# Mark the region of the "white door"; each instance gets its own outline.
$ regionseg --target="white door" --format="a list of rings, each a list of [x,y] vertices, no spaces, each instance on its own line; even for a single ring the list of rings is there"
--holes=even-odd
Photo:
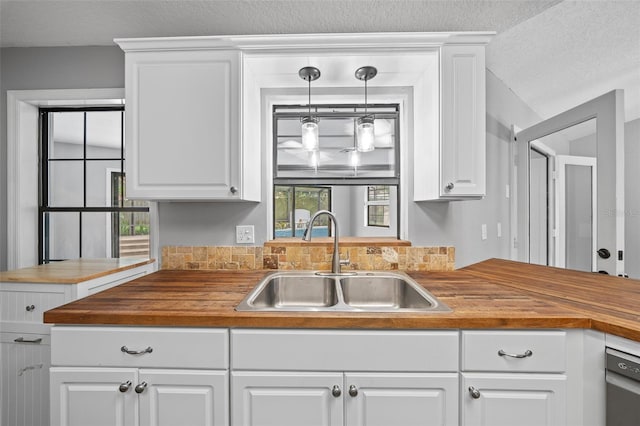
[[[577,270],[592,272],[597,271],[597,246],[596,241],[598,216],[597,211],[597,174],[596,159],[592,157],[585,157],[556,155],[555,204],[556,215],[555,246],[555,266]]]
[[[224,426],[228,424],[228,373],[224,371],[198,370],[161,370],[141,369],[139,373],[139,382],[147,385],[139,395],[140,413],[140,426],[162,426],[169,425],[192,426]]]
[[[137,394],[133,391],[137,381],[137,370],[129,368],[69,368],[58,367],[50,369],[51,403],[51,426],[137,426]]]
[[[232,372],[232,410],[231,424],[235,426],[338,426],[343,425],[343,375],[339,373],[324,373],[302,372],[291,373],[277,372]]]
[[[463,426],[562,426],[566,424],[566,379],[565,375],[521,374],[482,374],[464,373],[462,379],[461,401]]]
[[[417,373],[406,374],[396,373],[391,374],[375,373],[346,373],[345,378],[345,395],[346,425],[351,426],[387,426],[391,425],[414,426],[432,426],[458,425],[458,373],[423,374]]]
[[[515,135],[516,145],[516,177],[514,185],[517,189],[517,205],[512,211],[517,218],[517,228],[512,230],[518,248],[517,260],[530,262],[531,246],[530,209],[532,200],[530,196],[532,144],[542,139],[566,139],[564,135],[576,133],[576,129],[593,128],[592,134],[581,134],[561,142],[570,147],[568,155],[585,155],[574,152],[582,149],[582,143],[592,142],[594,147],[593,151],[598,165],[596,179],[598,222],[597,220],[596,245],[597,249],[606,249],[611,256],[598,256],[596,270],[604,271],[612,275],[624,274],[624,215],[620,213],[624,211],[624,125],[623,94],[621,90],[615,90],[521,131]]]

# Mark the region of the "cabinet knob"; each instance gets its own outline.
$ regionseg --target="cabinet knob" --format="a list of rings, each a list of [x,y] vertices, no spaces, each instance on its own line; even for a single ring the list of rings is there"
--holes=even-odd
[[[236,194],[238,191],[236,187],[235,186],[231,186],[230,188],[230,192],[233,194]]]
[[[468,390],[470,394],[473,399],[479,399],[481,395],[480,391],[474,387],[472,386],[471,385],[468,389]]]
[[[337,398],[341,396],[341,392],[342,393],[340,388],[338,385],[334,385],[332,389],[332,395]]]
[[[35,305],[32,304],[32,305],[25,306],[27,307],[25,308],[27,312],[31,312],[35,310]]]
[[[144,381],[137,385],[136,385],[134,389],[136,393],[140,394],[144,392],[144,391],[148,385],[148,384]]]
[[[127,381],[120,384],[119,389],[120,392],[125,393],[129,390],[132,384],[132,382],[131,381]]]
[[[356,386],[355,385],[351,385],[348,392],[351,397],[356,397],[358,394],[358,390]]]
[[[449,192],[454,189],[454,185],[455,186],[453,182],[449,182],[445,187],[445,191],[448,192]]]

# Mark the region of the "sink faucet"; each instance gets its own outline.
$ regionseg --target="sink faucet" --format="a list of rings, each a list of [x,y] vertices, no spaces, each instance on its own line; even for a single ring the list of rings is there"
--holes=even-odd
[[[311,241],[312,235],[313,225],[316,218],[321,215],[328,215],[334,226],[334,238],[331,274],[336,275],[346,274],[350,275],[353,273],[341,273],[341,264],[349,264],[349,260],[343,261],[340,260],[338,245],[339,235],[338,224],[337,219],[333,213],[327,210],[319,210],[311,217],[303,235],[302,239],[306,241]]]

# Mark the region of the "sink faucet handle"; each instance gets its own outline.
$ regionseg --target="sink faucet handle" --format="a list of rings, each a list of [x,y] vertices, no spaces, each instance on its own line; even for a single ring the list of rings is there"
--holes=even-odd
[[[340,265],[350,265],[350,259],[349,254],[347,251],[347,255],[346,259],[339,259]]]

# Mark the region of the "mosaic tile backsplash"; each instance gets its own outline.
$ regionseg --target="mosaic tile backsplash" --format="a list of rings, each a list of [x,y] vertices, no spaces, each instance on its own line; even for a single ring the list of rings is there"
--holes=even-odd
[[[272,246],[166,246],[162,248],[162,269],[175,270],[330,270],[333,247],[313,246],[306,247],[298,245],[292,246]],[[349,258],[351,264],[342,266],[344,270],[391,270],[414,271],[454,271],[455,259],[455,247],[367,246],[350,247],[348,245],[339,247],[341,259]]]

